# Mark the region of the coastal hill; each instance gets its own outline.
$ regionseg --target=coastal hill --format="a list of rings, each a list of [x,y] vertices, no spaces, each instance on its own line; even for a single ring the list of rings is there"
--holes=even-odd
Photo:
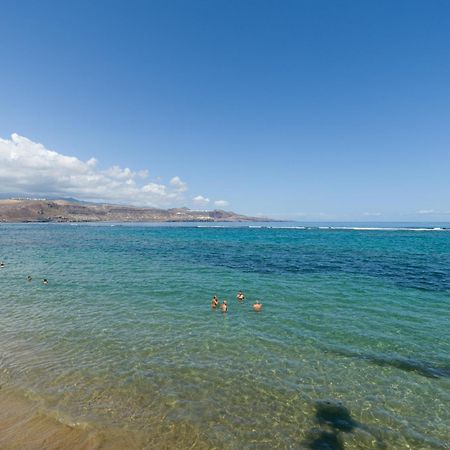
[[[184,208],[161,209],[157,208],[82,202],[72,199],[47,200],[43,199],[2,199],[0,203],[0,222],[109,222],[190,222],[194,221],[209,222],[220,222],[260,221],[265,219],[250,217],[222,210],[201,211]]]

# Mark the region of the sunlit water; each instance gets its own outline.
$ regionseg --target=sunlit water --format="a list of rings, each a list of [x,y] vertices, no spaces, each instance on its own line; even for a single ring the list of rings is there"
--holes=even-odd
[[[0,259],[6,263],[0,272],[0,383],[4,389],[12,389],[67,424],[112,430],[127,437],[129,447],[141,448],[305,449],[309,448],[354,449],[448,449],[450,433],[450,231],[381,230],[168,226],[52,225],[0,225]],[[211,295],[230,301],[228,313],[210,311]],[[252,312],[251,303],[258,298],[264,303],[262,313]],[[240,305],[235,299],[237,290],[244,290],[247,299]],[[40,281],[48,277],[47,287]]]

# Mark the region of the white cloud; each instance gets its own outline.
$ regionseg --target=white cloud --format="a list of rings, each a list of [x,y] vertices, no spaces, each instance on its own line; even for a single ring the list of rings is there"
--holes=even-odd
[[[179,192],[185,192],[187,189],[187,184],[181,180],[177,175],[170,180],[170,185]]]
[[[417,211],[418,214],[425,214],[423,215],[430,214],[434,214],[435,212],[435,210],[431,209],[425,209]]]
[[[169,206],[184,201],[183,193],[187,191],[187,184],[177,176],[173,177],[168,185],[157,182],[148,182],[144,185],[142,180],[148,177],[148,170],[131,171],[131,169],[113,166],[105,170],[97,169],[97,160],[92,158],[84,162],[75,157],[67,156],[45,148],[42,144],[37,143],[13,133],[10,140],[0,138],[0,192],[7,193],[22,193],[35,194],[41,196],[71,196],[86,200],[117,202],[123,202],[136,205],[159,206]]]
[[[209,203],[210,201],[210,199],[205,197],[201,195],[199,195],[195,197],[194,196],[193,200],[195,203],[201,205],[205,205]]]
[[[220,207],[225,207],[229,205],[229,202],[225,200],[218,200],[214,202],[215,206]]]

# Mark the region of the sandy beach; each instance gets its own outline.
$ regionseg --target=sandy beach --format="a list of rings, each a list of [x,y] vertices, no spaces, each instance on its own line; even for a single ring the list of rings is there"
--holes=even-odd
[[[92,450],[103,448],[114,449],[114,445],[101,432],[93,430],[85,424],[65,423],[63,418],[45,409],[40,402],[29,399],[10,389],[2,388],[0,392],[0,447],[4,450],[30,450],[45,449],[52,450],[69,449]]]

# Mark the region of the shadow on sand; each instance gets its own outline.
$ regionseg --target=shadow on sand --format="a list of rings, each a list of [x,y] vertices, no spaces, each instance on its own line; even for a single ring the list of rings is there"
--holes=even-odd
[[[363,429],[373,435],[377,442],[380,449],[384,449],[385,446],[380,439],[375,436],[367,427],[359,423],[352,418],[349,410],[340,402],[332,400],[321,400],[316,402],[316,411],[315,418],[320,427],[311,429],[308,434],[305,444],[306,448],[313,450],[345,450],[343,433],[351,433],[357,428]]]

